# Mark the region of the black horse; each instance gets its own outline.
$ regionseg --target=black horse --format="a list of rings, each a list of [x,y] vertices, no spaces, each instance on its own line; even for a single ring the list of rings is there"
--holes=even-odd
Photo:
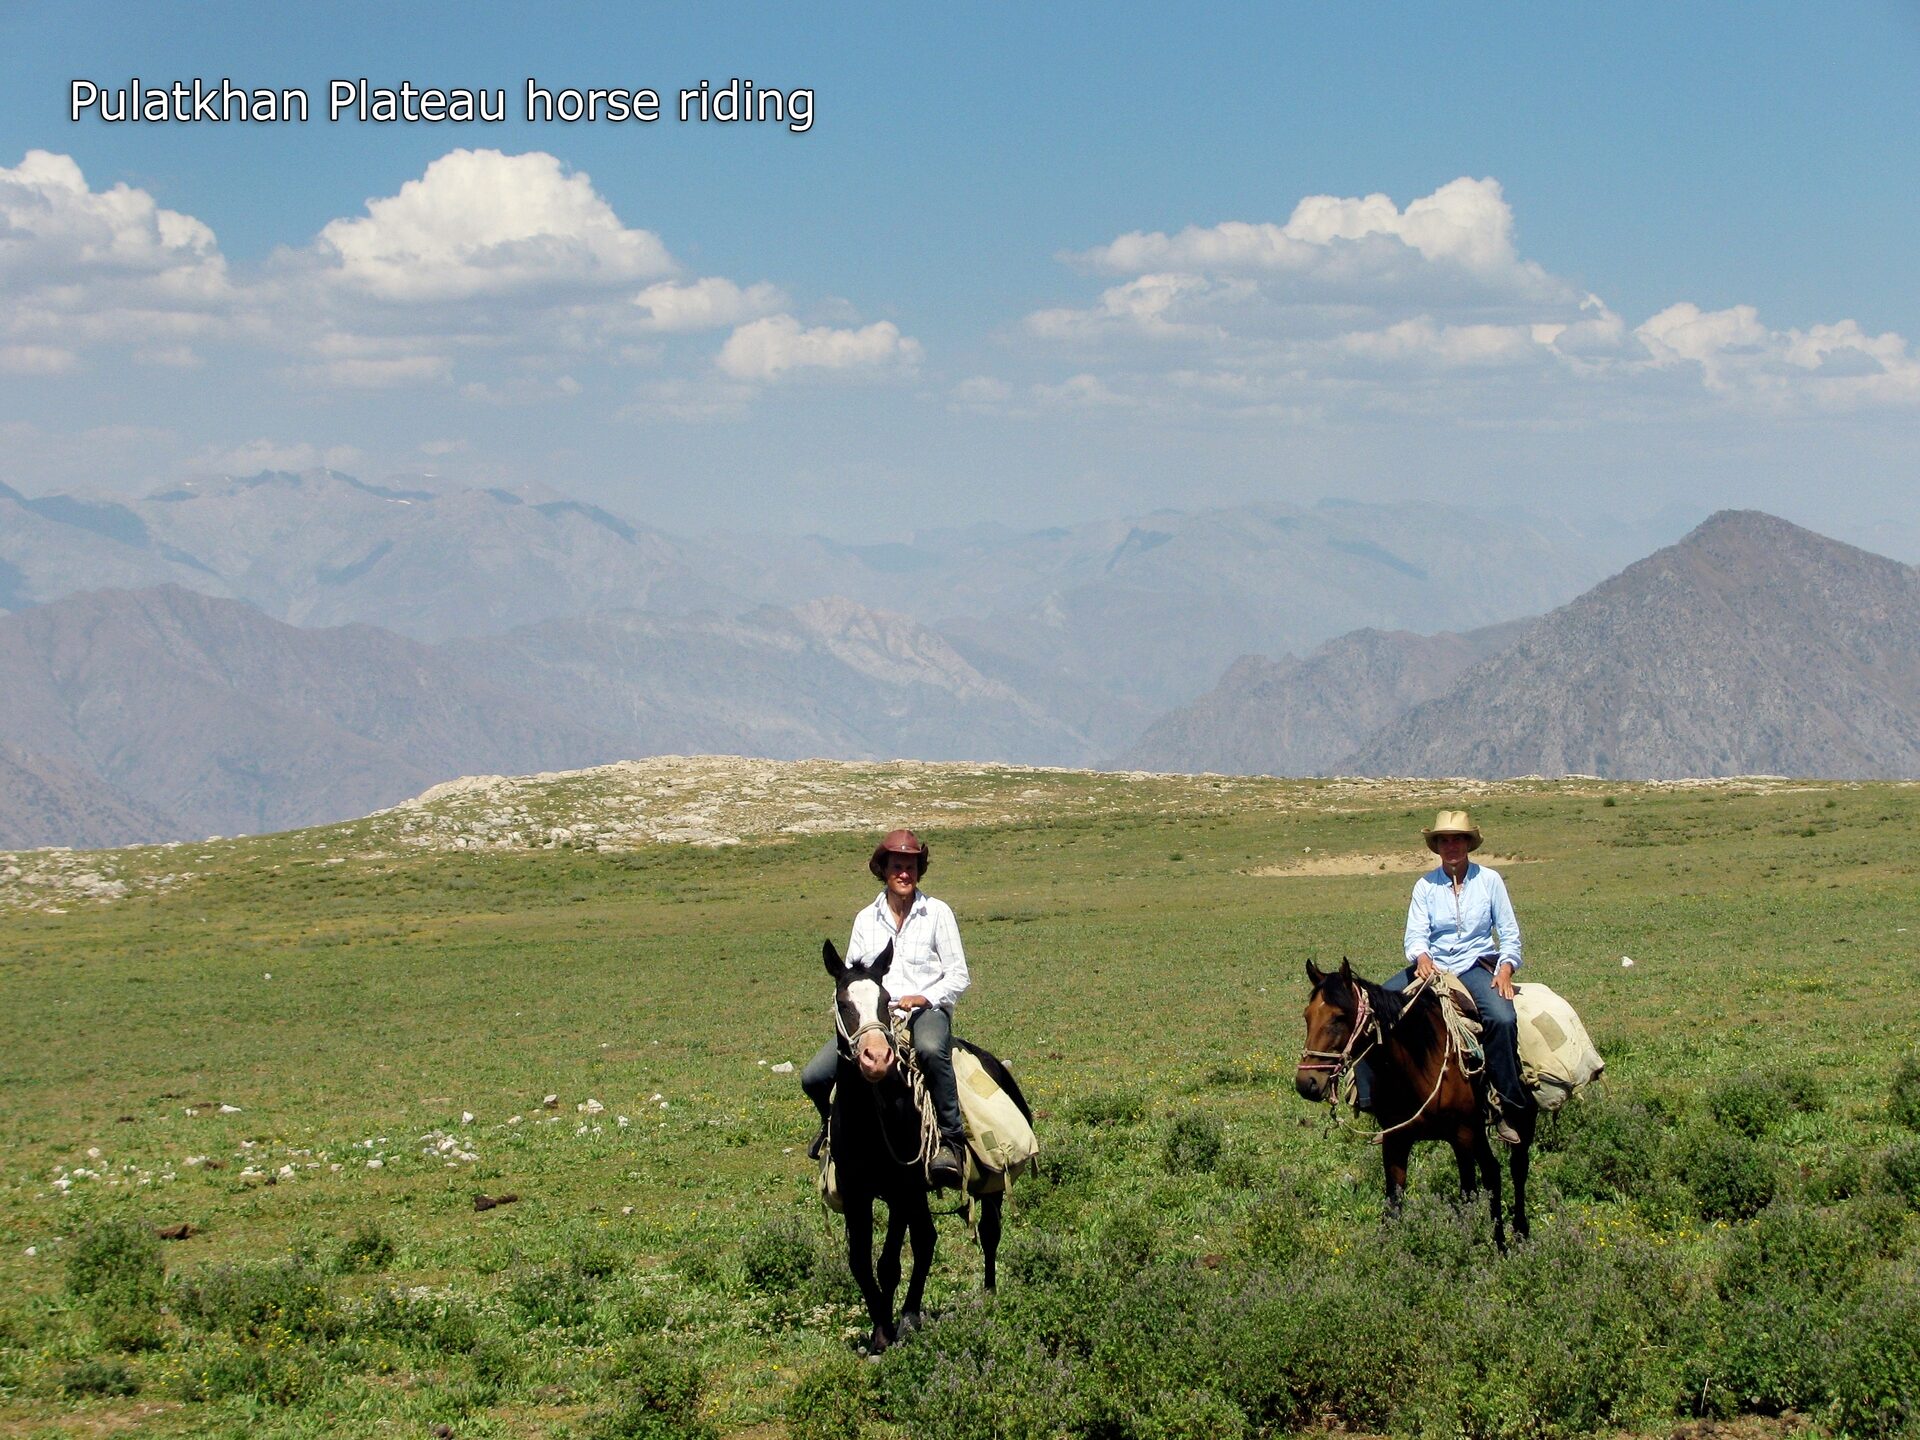
[[[921,1303],[936,1239],[923,1160],[924,1122],[905,1079],[889,1019],[889,999],[883,982],[892,960],[891,941],[870,966],[847,966],[829,940],[823,947],[823,962],[836,984],[836,1014],[840,1054],[830,1121],[830,1152],[844,1209],[849,1264],[874,1323],[867,1350],[875,1355],[922,1324]],[[995,1288],[997,1249],[1002,1229],[1003,1196],[994,1194],[979,1197],[978,1235],[985,1261],[985,1288]],[[1031,1122],[1031,1110],[1006,1066],[979,1047],[954,1041],[971,1052]],[[901,1274],[902,1241],[911,1234],[913,1266],[897,1325],[891,1308]],[[873,1204],[884,1200],[889,1218],[876,1276],[872,1253]]]
[[[1500,1170],[1486,1132],[1485,1073],[1465,1067],[1458,1049],[1450,1043],[1438,993],[1425,987],[1411,999],[1360,978],[1344,959],[1338,972],[1322,972],[1310,960],[1305,968],[1313,989],[1306,1007],[1307,1045],[1296,1074],[1296,1090],[1309,1101],[1336,1100],[1355,1063],[1364,1058],[1372,1070],[1372,1109],[1382,1128],[1374,1143],[1381,1143],[1388,1206],[1397,1213],[1405,1189],[1410,1148],[1419,1140],[1444,1140],[1454,1150],[1463,1196],[1485,1187],[1489,1191],[1496,1246],[1505,1250]],[[1529,1232],[1524,1195],[1537,1113],[1531,1109],[1510,1117],[1522,1140],[1510,1148],[1509,1166],[1513,1187],[1512,1230],[1523,1239]]]

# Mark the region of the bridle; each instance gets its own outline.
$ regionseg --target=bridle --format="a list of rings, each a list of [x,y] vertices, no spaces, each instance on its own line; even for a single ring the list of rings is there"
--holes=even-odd
[[[1296,1071],[1311,1073],[1328,1073],[1330,1077],[1327,1087],[1329,1102],[1337,1106],[1343,1083],[1351,1073],[1354,1065],[1376,1046],[1383,1042],[1385,1033],[1373,1008],[1367,992],[1357,981],[1349,981],[1358,1001],[1346,1044],[1338,1051],[1304,1050]],[[1371,1038],[1365,1046],[1356,1051],[1356,1046],[1370,1030]]]
[[[927,1164],[939,1146],[939,1131],[925,1090],[925,1080],[910,1042],[909,1017],[904,1014],[868,1021],[849,1031],[837,993],[833,1007],[835,1027],[847,1058],[857,1061],[859,1040],[867,1033],[880,1032],[893,1052],[894,1070],[905,1083],[918,1124],[918,1144],[915,1153],[906,1156],[897,1150],[883,1117],[878,1127],[882,1142],[896,1166],[919,1168],[924,1176]],[[886,998],[885,987],[875,980],[883,1003]],[[881,1017],[888,1013],[884,1003],[876,1009]],[[877,1118],[879,1114],[877,1098],[874,1102]]]

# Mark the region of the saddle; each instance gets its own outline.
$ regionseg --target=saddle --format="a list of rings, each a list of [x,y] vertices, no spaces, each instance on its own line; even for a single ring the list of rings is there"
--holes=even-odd
[[[1471,1039],[1472,1045],[1465,1047],[1476,1052],[1481,1048],[1479,1042],[1483,1029],[1477,1005],[1468,989],[1458,977],[1450,972],[1440,971],[1431,984],[1440,998],[1444,1017],[1458,1039]]]

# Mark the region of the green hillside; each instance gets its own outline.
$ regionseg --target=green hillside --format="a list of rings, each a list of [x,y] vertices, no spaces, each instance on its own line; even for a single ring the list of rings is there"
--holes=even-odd
[[[288,835],[107,853],[2,855],[0,1431],[183,1434],[574,1434],[781,1433],[797,1378],[807,1377],[795,1433],[828,1434],[843,1401],[877,1434],[1250,1434],[1327,1427],[1523,1436],[1661,1430],[1690,1414],[1804,1412],[1854,1434],[1917,1424],[1920,1142],[1888,1103],[1897,1067],[1920,1041],[1920,785],[1743,781],[1666,785],[1220,780],[994,768],[656,761],[534,782],[457,787],[369,821]],[[949,1318],[873,1367],[842,1363],[861,1320],[802,1152],[813,1122],[793,1075],[828,1029],[819,951],[875,893],[863,860],[877,830],[908,822],[932,841],[927,890],[954,904],[975,976],[957,1028],[1009,1058],[1037,1106],[1050,1174],[1023,1190],[1009,1224],[1000,1301],[976,1305],[979,1259],[958,1219],[942,1219],[931,1304]],[[1292,1090],[1307,958],[1383,977],[1394,966],[1421,824],[1448,802],[1470,803],[1517,903],[1532,977],[1574,1001],[1610,1064],[1605,1091],[1542,1132],[1531,1245],[1500,1261],[1479,1210],[1457,1211],[1450,1155],[1423,1146],[1406,1220],[1383,1230],[1377,1150],[1324,1126]],[[1421,1394],[1288,1368],[1410,1329],[1446,1343],[1380,1361],[1435,1379]],[[1481,1342],[1511,1361],[1511,1379],[1464,1382]],[[1867,1336],[1882,1370],[1810,1364]],[[1274,1318],[1325,1302],[1329,1337],[1294,1333]],[[1379,1318],[1360,1299],[1399,1275],[1411,1297]],[[1459,1318],[1463,1296],[1510,1328],[1489,1339]],[[192,1237],[160,1246],[157,1283],[146,1230],[186,1222]],[[1510,1333],[1536,1305],[1558,1350]],[[692,1410],[673,1399],[690,1361],[702,1386]],[[1267,1353],[1258,1375],[1223,1358]]]

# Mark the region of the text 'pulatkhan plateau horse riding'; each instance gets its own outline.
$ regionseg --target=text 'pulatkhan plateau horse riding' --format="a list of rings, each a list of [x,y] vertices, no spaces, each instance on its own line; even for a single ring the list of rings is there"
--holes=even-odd
[[[1439,994],[1425,986],[1398,994],[1360,978],[1344,960],[1337,972],[1323,972],[1310,960],[1305,968],[1313,988],[1305,1010],[1308,1043],[1296,1073],[1296,1089],[1306,1100],[1338,1103],[1355,1064],[1364,1059],[1372,1069],[1372,1111],[1382,1127],[1374,1142],[1381,1144],[1388,1205],[1397,1211],[1407,1182],[1407,1166],[1412,1144],[1422,1140],[1444,1140],[1454,1150],[1462,1193],[1470,1195],[1484,1185],[1489,1190],[1496,1245],[1505,1248],[1500,1170],[1486,1130],[1485,1077],[1450,1036]],[[1522,1142],[1509,1147],[1513,1197],[1512,1226],[1518,1237],[1528,1235],[1525,1193],[1536,1114],[1530,1110],[1512,1117]]]
[[[883,982],[894,955],[891,941],[869,967],[847,966],[830,940],[823,945],[823,961],[836,986],[836,1026],[840,1037],[838,1069],[831,1112],[829,1146],[845,1218],[849,1264],[874,1324],[867,1347],[874,1355],[921,1324],[920,1306],[936,1240],[925,1165],[929,1144],[928,1123],[904,1074],[907,1063],[889,1017],[890,1001]],[[997,1249],[1002,1229],[1003,1195],[979,1196],[978,1235],[984,1257],[986,1289],[995,1288]],[[978,1058],[983,1068],[1031,1122],[1031,1110],[1007,1068],[986,1050],[955,1040]],[[891,1309],[901,1273],[901,1242],[911,1234],[913,1265],[897,1326]],[[888,1224],[876,1274],[872,1253],[873,1205],[877,1199],[887,1204]]]

